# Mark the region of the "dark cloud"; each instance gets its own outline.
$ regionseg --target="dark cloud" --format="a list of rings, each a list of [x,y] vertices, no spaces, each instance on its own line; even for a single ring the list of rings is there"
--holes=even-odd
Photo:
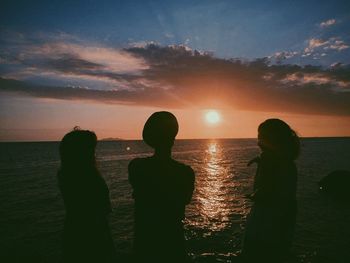
[[[139,78],[133,74],[129,73],[119,73],[107,70],[105,65],[88,61],[77,56],[73,54],[64,54],[60,57],[55,59],[53,58],[47,59],[42,62],[40,66],[39,64],[32,65],[39,68],[45,68],[46,70],[50,70],[63,73],[72,74],[78,76],[88,76],[100,78],[106,78],[111,80],[128,81],[132,81]]]
[[[101,90],[67,87],[55,87],[31,85],[22,82],[0,79],[1,83],[0,90],[8,92],[15,92],[36,97],[54,98],[58,99],[87,100],[108,103],[117,103],[163,107],[172,107],[176,108],[187,107],[228,107],[242,110],[286,112],[293,113],[335,115],[350,115],[350,67],[343,65],[327,68],[313,66],[281,65],[270,65],[269,60],[265,58],[248,62],[235,59],[223,59],[217,58],[210,54],[191,50],[183,46],[173,46],[163,47],[155,45],[149,45],[145,47],[136,47],[122,50],[131,56],[145,61],[147,67],[140,69],[138,73],[125,73],[106,70],[105,65],[69,54],[55,58],[47,58],[44,64],[38,66],[57,72],[96,77],[127,83],[127,88],[120,89],[117,84],[114,90]]]
[[[313,66],[302,67],[295,65],[269,65],[269,60],[265,58],[249,62],[233,59],[228,60],[216,58],[208,54],[201,54],[196,51],[189,50],[184,47],[160,47],[153,44],[145,48],[132,48],[127,51],[142,57],[152,66],[144,74],[149,79],[174,88],[170,90],[178,93],[188,100],[204,106],[212,101],[218,101],[232,107],[240,109],[262,111],[271,111],[318,114],[332,114],[346,115],[350,114],[350,68],[345,66],[329,69]],[[296,78],[290,78],[294,74]]]
[[[111,104],[119,104],[142,105],[146,106],[153,105],[161,107],[163,106],[178,107],[185,106],[180,104],[166,92],[162,89],[156,88],[149,90],[146,92],[141,89],[129,91],[127,90],[97,90],[78,87],[65,87],[43,86],[29,84],[22,81],[12,80],[0,78],[0,92],[13,93],[20,95],[25,95],[40,98],[46,98],[66,100],[81,100],[104,103]]]
[[[73,55],[67,54],[66,54],[61,57],[57,59],[47,59],[45,62],[44,66],[46,66],[50,68],[64,72],[71,72],[90,71],[95,71],[103,69],[104,67],[103,65],[85,60]]]

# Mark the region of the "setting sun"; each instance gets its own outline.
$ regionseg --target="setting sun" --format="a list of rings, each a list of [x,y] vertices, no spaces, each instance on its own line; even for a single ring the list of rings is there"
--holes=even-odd
[[[221,118],[218,112],[214,110],[210,110],[212,111],[208,111],[205,115],[205,118],[207,122],[211,124],[215,124],[219,122],[221,119]]]

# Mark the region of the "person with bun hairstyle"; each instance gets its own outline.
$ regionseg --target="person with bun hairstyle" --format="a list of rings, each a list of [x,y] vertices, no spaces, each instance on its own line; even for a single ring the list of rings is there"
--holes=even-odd
[[[95,150],[97,142],[97,138],[94,132],[87,130],[82,130],[75,126],[74,130],[66,134],[60,143],[59,148],[61,163],[57,176],[66,211],[63,235],[63,262],[67,263],[86,262],[99,262],[104,263],[115,262],[116,256],[107,216],[111,211],[111,207],[108,188],[104,180],[96,167]]]
[[[128,166],[129,176],[129,181],[133,190],[133,195],[135,202],[134,253],[136,262],[174,262],[178,263],[187,262],[188,258],[185,247],[183,220],[185,216],[185,206],[190,203],[194,189],[195,176],[192,168],[173,159],[171,155],[171,151],[179,128],[177,120],[173,113],[163,111],[152,114],[145,123],[142,136],[145,143],[154,149],[154,155],[149,157],[133,159]]]
[[[291,129],[289,125],[280,119],[268,119],[259,125],[258,132],[258,145],[261,150],[260,156],[252,160],[247,164],[257,163],[258,165],[256,174],[254,180],[254,192],[247,196],[253,201],[253,205],[248,216],[243,243],[242,256],[244,262],[268,262],[275,263],[284,261],[288,255],[292,243],[297,211],[296,191],[297,187],[297,169],[295,163],[300,151],[300,141],[295,131]]]

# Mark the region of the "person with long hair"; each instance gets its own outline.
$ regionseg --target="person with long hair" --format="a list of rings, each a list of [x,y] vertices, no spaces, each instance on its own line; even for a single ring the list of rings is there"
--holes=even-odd
[[[94,132],[87,130],[82,130],[76,127],[74,130],[66,134],[60,143],[59,148],[61,163],[58,173],[58,180],[66,211],[63,235],[63,262],[113,262],[115,259],[115,254],[113,242],[108,223],[107,216],[111,211],[111,207],[108,188],[104,180],[101,176],[96,166],[95,153],[97,138]]]
[[[185,216],[185,206],[190,203],[194,187],[194,183],[195,177],[192,168],[173,159],[171,155],[171,151],[178,131],[178,123],[175,116],[169,112],[156,112],[150,116],[145,125],[143,131],[143,138],[146,143],[154,149],[154,155],[146,158],[137,158],[131,161],[129,165],[129,181],[133,189],[133,196],[135,203],[134,253],[136,262],[163,262],[180,263],[187,262],[188,258],[185,248],[185,242],[183,224],[183,220]]]
[[[300,141],[295,131],[286,123],[279,119],[268,119],[259,125],[258,132],[258,145],[261,150],[260,156],[252,160],[249,165],[255,162],[258,164],[257,171],[254,180],[254,192],[248,196],[253,201],[253,205],[248,216],[243,243],[242,256],[244,262],[270,262],[272,263],[283,262],[288,255],[292,243],[297,211],[296,191],[297,187],[297,169],[295,163],[300,151]]]

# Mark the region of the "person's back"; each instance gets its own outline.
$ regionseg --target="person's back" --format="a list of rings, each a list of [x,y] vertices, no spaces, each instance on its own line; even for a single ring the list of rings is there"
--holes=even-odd
[[[277,155],[263,152],[257,161],[258,165],[254,181],[254,202],[259,203],[282,206],[296,201],[297,175],[297,169],[294,161],[292,160],[284,159]]]
[[[134,248],[138,262],[176,262],[180,263],[186,260],[183,225],[183,221],[185,214],[185,206],[190,202],[194,188],[194,172],[190,167],[176,161],[171,158],[171,150],[172,143],[159,145],[155,147],[155,155],[147,158],[138,158],[131,161],[129,165],[129,180],[133,190],[133,197],[135,200],[135,229]],[[148,140],[147,134],[145,141],[153,147],[154,144]],[[170,141],[174,140],[175,136],[170,136]]]
[[[105,182],[95,167],[83,168],[79,170],[67,171],[60,169],[57,174],[59,183],[59,187],[63,198],[66,211],[66,218],[72,221],[77,221],[84,219],[85,221],[90,220],[95,220],[96,217],[104,217],[111,212],[111,206],[109,198],[109,191]]]
[[[288,256],[293,239],[293,234],[296,220],[297,206],[296,196],[297,182],[297,169],[295,164],[295,160],[299,153],[299,139],[295,132],[284,122],[278,119],[268,119],[259,126],[258,131],[258,144],[262,152],[260,157],[256,158],[249,163],[257,162],[258,166],[254,181],[254,193],[249,196],[252,200],[253,204],[247,220],[243,245],[242,254],[244,262],[256,262],[261,261],[275,263],[283,262]]]
[[[95,149],[97,141],[96,135],[91,131],[76,129],[65,135],[60,144],[60,149],[61,165],[57,173],[59,186],[63,199],[66,211],[63,235],[63,262],[113,262],[115,258],[115,254],[113,242],[110,232],[107,216],[111,211],[111,207],[108,188],[95,165]]]

